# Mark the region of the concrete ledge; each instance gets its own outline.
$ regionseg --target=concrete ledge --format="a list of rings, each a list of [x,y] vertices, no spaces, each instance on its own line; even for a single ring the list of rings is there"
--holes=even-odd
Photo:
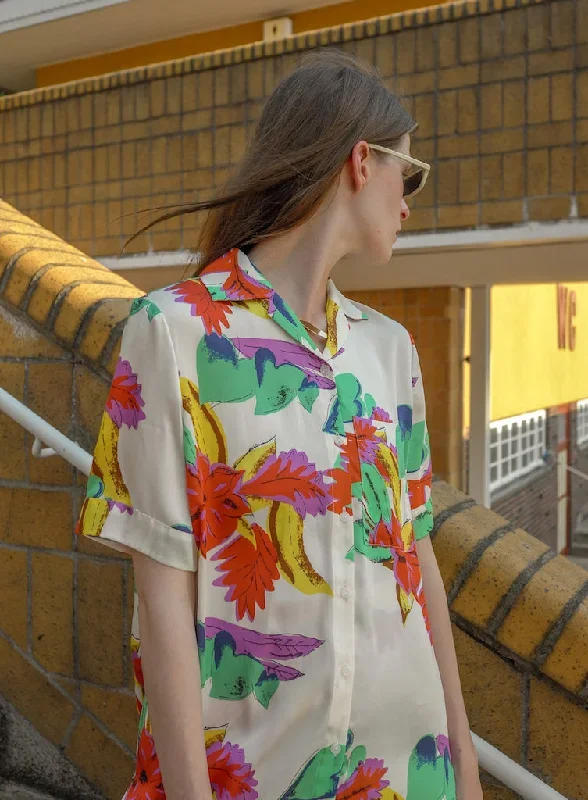
[[[103,373],[113,374],[115,355],[123,324],[133,299],[143,293],[136,287],[45,229],[0,199],[0,299],[8,306],[26,315],[33,325],[43,332],[49,339],[78,353],[81,358]]]

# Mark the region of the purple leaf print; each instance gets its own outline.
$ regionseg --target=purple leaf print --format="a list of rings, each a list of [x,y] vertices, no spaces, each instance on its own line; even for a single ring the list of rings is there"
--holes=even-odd
[[[106,410],[112,421],[119,429],[124,425],[136,429],[140,421],[146,418],[142,409],[145,404],[141,395],[141,386],[137,381],[137,374],[133,372],[130,362],[119,357],[106,404]]]
[[[205,621],[206,638],[213,638],[220,632],[225,631],[231,635],[235,642],[235,655],[248,655],[265,663],[274,659],[286,660],[306,656],[322,645],[324,641],[300,635],[266,634],[244,628],[232,623],[213,617],[208,617]]]
[[[447,751],[450,759],[451,757],[450,745],[448,737],[442,734],[441,734],[436,737],[437,748],[441,756],[444,756]]]
[[[308,379],[322,389],[335,389],[335,384],[332,379],[323,377],[320,371],[324,362],[321,358],[298,343],[285,341],[260,339],[256,338],[236,338],[232,340],[235,347],[247,358],[254,358],[257,352],[262,349],[267,350],[275,357],[275,366],[278,367],[286,364],[297,367],[303,371]]]
[[[134,511],[133,507],[124,503],[110,499],[106,500],[110,512],[114,507],[118,509],[121,513],[128,513],[129,515],[133,515]]]

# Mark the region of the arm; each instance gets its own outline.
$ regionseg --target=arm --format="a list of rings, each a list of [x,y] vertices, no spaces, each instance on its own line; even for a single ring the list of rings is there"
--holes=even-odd
[[[448,728],[453,764],[457,774],[461,764],[477,763],[477,756],[471,737],[469,723],[463,697],[451,626],[446,594],[430,537],[426,536],[416,541],[416,546],[426,600],[434,651],[438,665],[443,686],[445,702],[447,712]]]
[[[143,671],[151,721],[167,800],[211,800],[211,795],[203,733],[199,661],[195,631],[196,579],[194,573],[165,566],[136,551],[133,558],[139,603],[139,620]]]

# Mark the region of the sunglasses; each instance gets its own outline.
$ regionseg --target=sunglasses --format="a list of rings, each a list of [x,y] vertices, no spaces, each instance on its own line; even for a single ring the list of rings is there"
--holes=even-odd
[[[393,155],[412,166],[411,172],[404,177],[404,183],[403,196],[406,198],[413,197],[421,191],[425,185],[431,168],[429,164],[420,161],[408,155],[379,145],[369,144],[370,149]]]

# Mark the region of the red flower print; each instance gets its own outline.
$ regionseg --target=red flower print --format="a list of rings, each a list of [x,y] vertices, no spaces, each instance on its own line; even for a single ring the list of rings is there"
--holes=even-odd
[[[372,425],[370,420],[360,418],[356,418],[354,423],[356,434],[360,462],[364,463],[375,464],[377,453],[379,447],[385,440],[376,435],[377,429]]]
[[[346,513],[352,499],[352,487],[349,472],[342,468],[336,468],[325,471],[325,475],[333,479],[333,483],[328,487],[330,496],[333,499],[329,506],[329,510],[337,514]]]
[[[238,249],[233,249],[222,256],[204,269],[201,275],[205,275],[219,273],[223,274],[228,273],[222,288],[228,298],[232,301],[242,301],[268,299],[274,294],[274,290],[264,285],[245,272],[238,264]]]
[[[259,796],[254,787],[258,784],[254,776],[254,771],[250,765],[244,761],[244,752],[239,746],[224,742],[215,742],[206,751],[208,763],[209,778],[212,790],[216,795],[217,800],[256,800]]]
[[[255,619],[256,606],[265,610],[265,594],[274,590],[274,583],[280,576],[277,566],[278,554],[268,534],[257,524],[252,524],[251,529],[255,536],[255,546],[246,536],[239,536],[214,556],[213,560],[224,560],[217,570],[226,574],[214,581],[214,585],[231,587],[225,596],[227,602],[236,601],[237,620],[241,620],[246,612],[251,621]]]
[[[136,770],[131,784],[125,796],[125,800],[165,800],[165,793],[162,782],[162,778],[153,738],[145,728],[141,734],[137,754]]]
[[[216,333],[222,336],[222,327],[228,328],[229,324],[226,316],[232,313],[232,306],[230,302],[213,299],[208,290],[200,279],[188,279],[172,287],[171,291],[180,297],[175,301],[188,303],[191,307],[191,315],[202,319],[207,334]]]
[[[412,594],[416,594],[421,583],[421,573],[416,548],[414,545],[406,551],[398,549],[394,549],[394,572],[397,582],[408,595]]]
[[[423,505],[427,502],[428,488],[430,491],[432,476],[431,467],[430,465],[427,471],[419,480],[408,480],[408,489],[411,508],[416,509]]]
[[[377,759],[369,758],[359,764],[356,770],[346,782],[339,787],[336,796],[336,800],[379,800],[381,797],[381,791],[389,786],[389,781],[383,778],[388,771],[384,764],[383,760]]]
[[[142,408],[145,404],[141,394],[141,386],[137,381],[137,374],[133,372],[129,362],[119,357],[106,403],[106,410],[112,421],[119,429],[124,425],[130,428],[137,429],[138,423],[146,418]]]
[[[323,471],[317,471],[315,465],[309,462],[306,453],[293,450],[268,457],[261,468],[251,480],[244,484],[242,490],[247,496],[265,498],[291,504],[304,520],[307,514],[314,516],[326,514],[329,498],[329,485],[325,483]]]
[[[404,544],[401,535],[402,528],[396,517],[392,514],[391,522],[380,521],[376,527],[370,532],[369,541],[370,545],[385,547],[404,550]]]
[[[241,486],[243,471],[237,471],[225,464],[212,464],[204,454],[198,453],[196,466],[188,465],[187,474],[187,491],[194,532],[200,547],[200,552],[204,557],[212,549],[221,544],[235,532],[239,519],[251,509],[242,494]]]

